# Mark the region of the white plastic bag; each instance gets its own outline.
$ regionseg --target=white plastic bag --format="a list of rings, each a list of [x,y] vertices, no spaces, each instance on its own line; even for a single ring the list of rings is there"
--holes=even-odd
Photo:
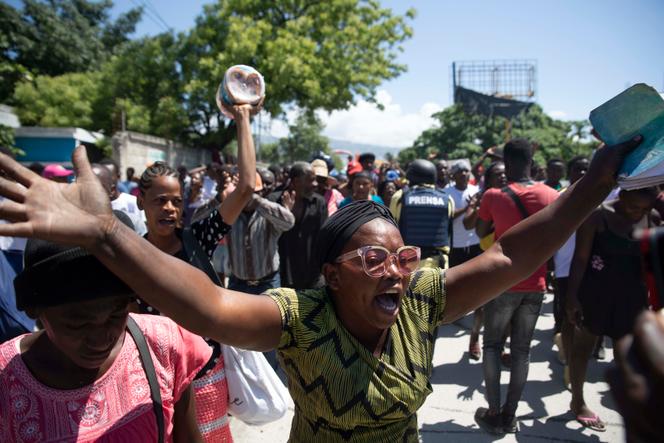
[[[260,425],[274,421],[282,417],[293,403],[288,391],[262,353],[235,348],[230,346],[222,345],[225,369],[229,393],[229,403],[228,408],[231,415],[250,425]]]

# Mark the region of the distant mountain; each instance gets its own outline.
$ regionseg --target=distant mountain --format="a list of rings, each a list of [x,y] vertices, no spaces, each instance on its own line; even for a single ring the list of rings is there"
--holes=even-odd
[[[351,142],[342,140],[330,139],[330,146],[334,149],[346,150],[358,154],[366,152],[371,152],[375,154],[378,159],[385,159],[385,155],[389,153],[396,157],[399,151],[405,148],[399,148],[382,146],[365,144]]]
[[[399,148],[365,144],[352,142],[343,140],[332,139],[328,139],[333,150],[344,150],[349,151],[355,154],[359,154],[367,152],[371,152],[375,154],[377,159],[384,159],[386,154],[391,153],[394,157],[401,150],[406,148]],[[261,143],[266,144],[274,143],[278,142],[278,138],[268,135],[261,135]]]

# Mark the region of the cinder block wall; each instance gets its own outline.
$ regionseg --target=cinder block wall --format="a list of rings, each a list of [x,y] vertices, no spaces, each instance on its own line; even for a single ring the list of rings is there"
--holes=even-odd
[[[125,178],[124,173],[127,167],[133,167],[139,177],[146,167],[156,161],[167,161],[173,168],[183,165],[189,169],[201,165],[209,164],[213,159],[209,150],[187,147],[173,141],[141,133],[127,131],[115,133],[112,139],[113,157],[119,164],[123,179]]]

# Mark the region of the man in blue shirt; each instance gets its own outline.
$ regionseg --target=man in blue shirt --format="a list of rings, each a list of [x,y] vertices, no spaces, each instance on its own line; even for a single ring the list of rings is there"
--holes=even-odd
[[[13,281],[16,275],[13,269],[3,254],[0,254],[0,343],[4,342],[20,335],[33,331],[35,327],[35,321],[27,316],[24,312],[17,309]]]

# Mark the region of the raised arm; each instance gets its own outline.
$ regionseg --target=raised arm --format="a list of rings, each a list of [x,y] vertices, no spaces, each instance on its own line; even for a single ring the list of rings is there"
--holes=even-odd
[[[482,153],[482,154],[471,168],[471,171],[473,175],[478,181],[482,174],[481,174],[480,170],[486,158],[491,157],[496,157],[495,152],[495,146],[492,146]]]
[[[123,280],[144,300],[185,328],[199,335],[212,338],[220,342],[244,348],[264,351],[275,348],[279,342],[281,327],[281,317],[276,303],[270,297],[261,297],[228,290],[215,285],[203,272],[183,261],[160,251],[112,217],[104,222],[97,244],[90,249],[108,268]]]
[[[464,228],[468,230],[474,229],[476,228],[479,212],[479,203],[481,198],[481,194],[477,192],[470,200],[467,206],[466,206],[464,215],[462,220]]]
[[[290,194],[286,192],[283,199],[288,201],[288,203],[284,202],[284,207],[276,202],[272,202],[265,198],[257,196],[252,197],[256,206],[256,211],[261,215],[279,232],[284,232],[292,229],[295,223],[295,219],[293,214],[291,211],[292,207]]]
[[[447,300],[444,322],[450,322],[483,305],[515,284],[525,279],[554,254],[559,248],[589,215],[604,199],[615,186],[615,176],[626,154],[634,149],[641,141],[640,137],[623,144],[599,149],[596,153],[587,174],[553,203],[544,209],[522,221],[509,230],[486,252],[473,260],[447,270]]]
[[[235,222],[254,192],[256,180],[256,160],[254,142],[251,132],[250,119],[251,115],[258,111],[260,105],[255,108],[249,105],[239,105],[228,109],[233,113],[237,131],[239,181],[236,187],[220,204],[219,211],[226,224],[231,225]]]
[[[82,246],[92,252],[112,271],[128,284],[139,296],[187,329],[199,335],[213,338],[221,342],[249,349],[266,350],[276,347],[280,338],[281,320],[277,305],[269,297],[258,297],[226,290],[213,284],[203,272],[176,258],[162,252],[121,223],[112,215],[108,197],[91,170],[84,147],[80,146],[74,151],[73,161],[77,174],[77,183],[66,185],[46,180],[4,155],[0,155],[0,166],[8,176],[20,182],[24,187],[0,177],[0,194],[8,198],[0,203],[0,218],[10,220],[10,224],[0,225],[0,235],[41,238],[55,242]]]

